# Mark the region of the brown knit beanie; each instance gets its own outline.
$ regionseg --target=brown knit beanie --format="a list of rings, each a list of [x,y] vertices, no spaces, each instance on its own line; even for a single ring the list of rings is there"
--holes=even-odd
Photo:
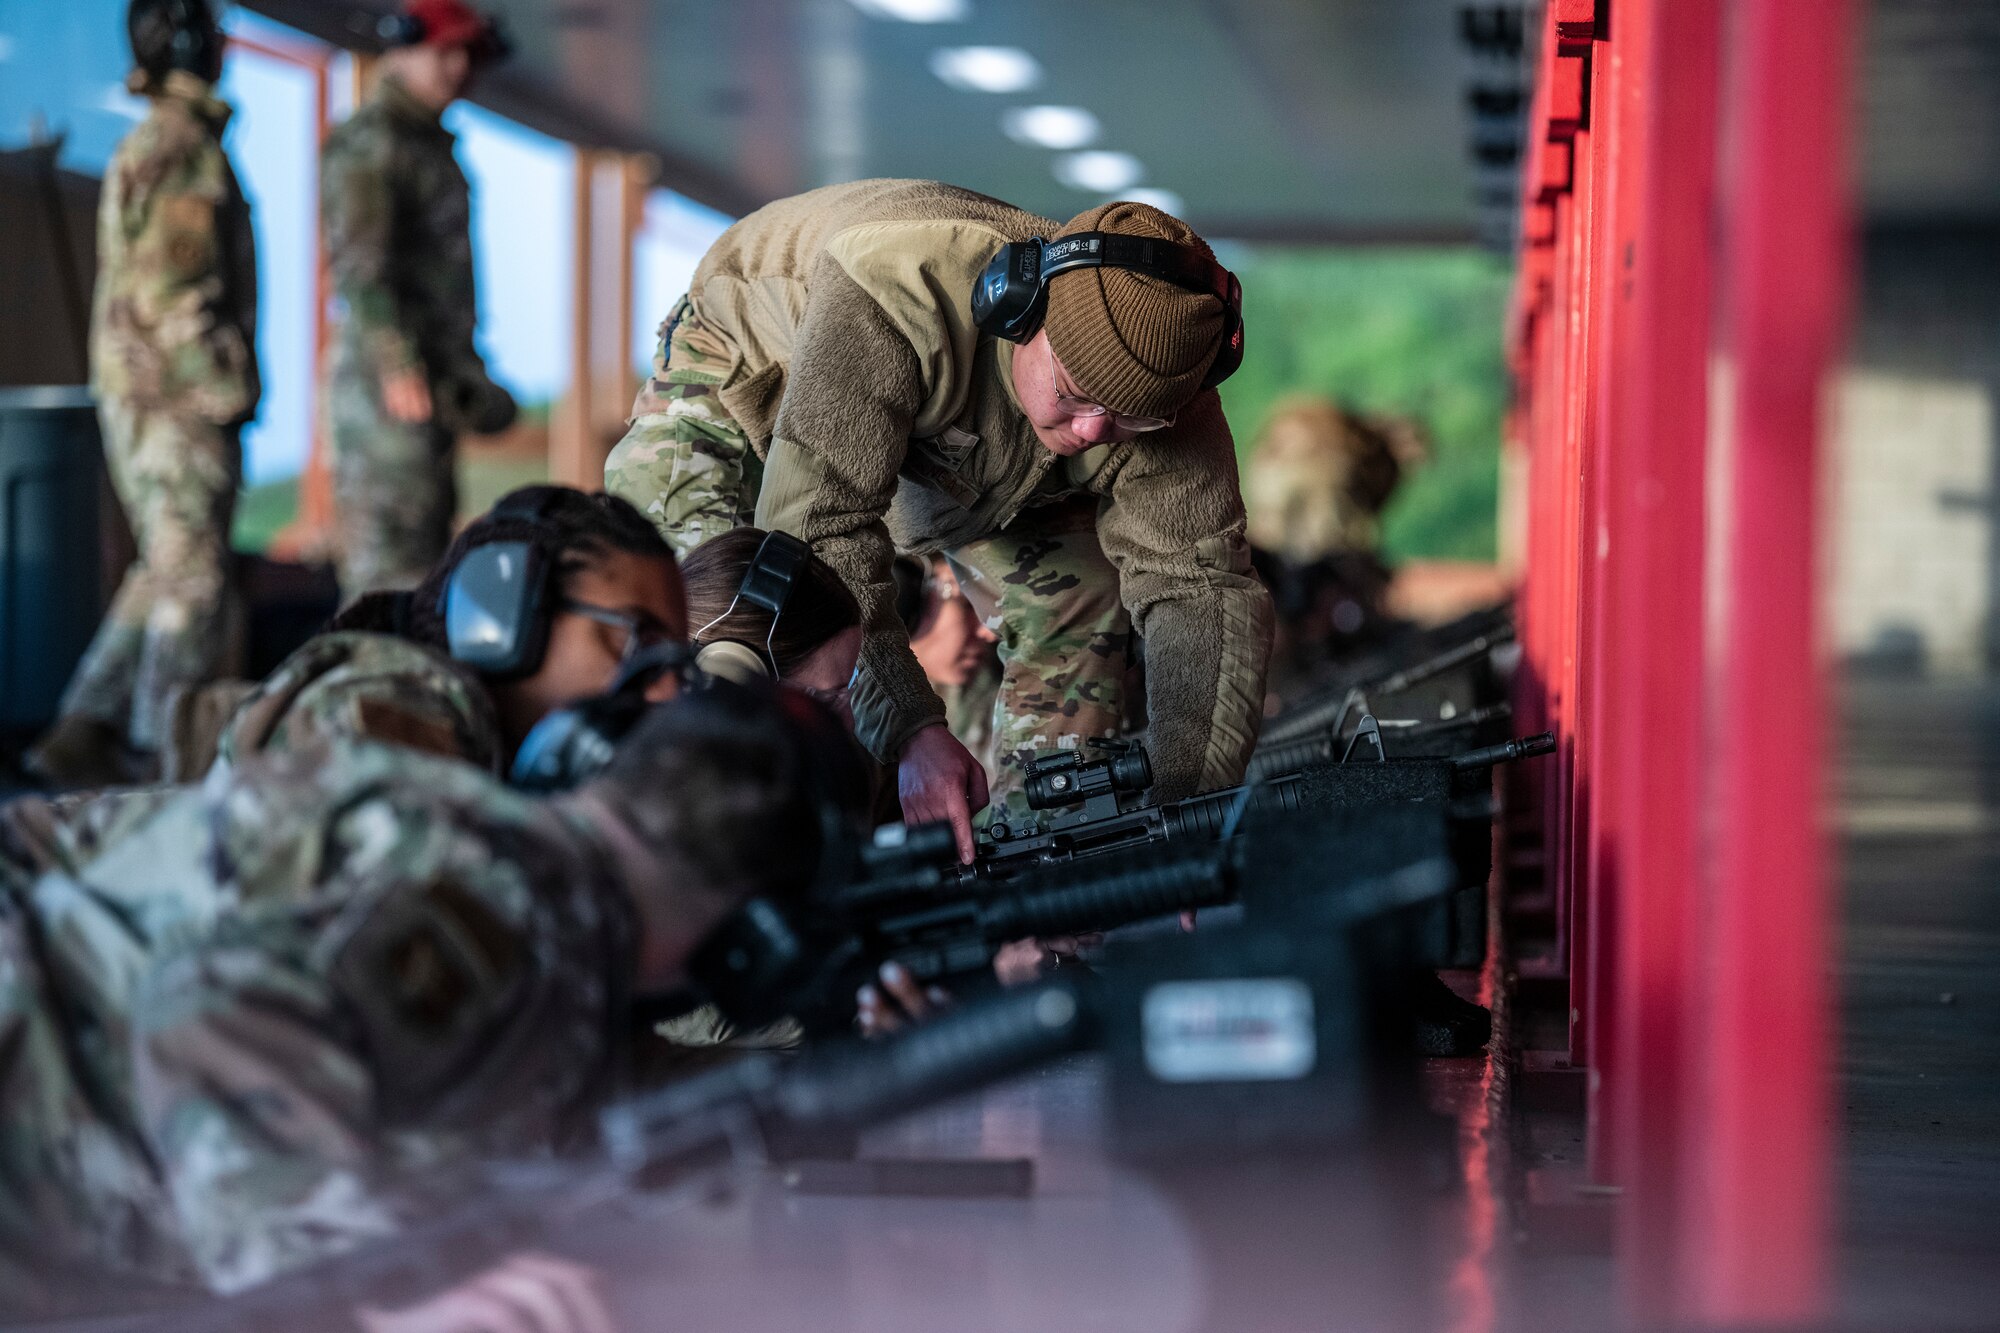
[[[1193,292],[1160,278],[1125,269],[1104,267],[1069,271],[1050,279],[1045,327],[1054,353],[1081,392],[1112,410],[1130,415],[1164,417],[1176,412],[1194,397],[1221,346],[1225,310],[1217,296]],[[1052,242],[1079,232],[1098,231],[1153,237],[1187,245],[1212,258],[1210,247],[1186,224],[1151,206],[1121,200],[1079,214],[1049,238]]]

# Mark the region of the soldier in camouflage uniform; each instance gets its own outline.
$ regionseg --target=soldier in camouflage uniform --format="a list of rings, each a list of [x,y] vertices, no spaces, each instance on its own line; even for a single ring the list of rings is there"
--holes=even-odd
[[[134,0],[129,21],[137,67],[129,85],[151,101],[148,116],[120,145],[107,169],[101,200],[91,359],[109,473],[137,541],[137,558],[64,694],[58,727],[27,757],[32,772],[58,786],[95,785],[139,776],[162,741],[168,697],[227,669],[233,619],[229,531],[241,472],[239,430],[255,413],[260,391],[255,356],[255,267],[250,212],[220,140],[231,111],[212,92],[221,69],[223,40],[205,0]]]
[[[711,249],[669,320],[626,436],[607,459],[606,488],[640,507],[680,551],[746,520],[801,536],[846,579],[864,608],[863,670],[852,695],[858,735],[882,762],[897,765],[905,815],[913,821],[950,819],[970,857],[969,811],[986,803],[987,785],[976,761],[943,727],[945,707],[926,682],[895,612],[892,554],[948,552],[966,580],[996,600],[1004,676],[994,716],[1005,798],[1019,786],[1019,753],[1118,730],[1136,630],[1146,640],[1149,741],[1162,795],[1177,796],[1239,780],[1258,729],[1270,624],[1269,597],[1251,574],[1234,453],[1217,396],[1201,384],[1223,345],[1223,303],[1143,274],[1107,268],[1053,278],[1044,327],[1024,346],[978,333],[969,310],[975,279],[1003,243],[1094,230],[1120,231],[1202,248],[1186,224],[1140,204],[1106,204],[1062,225],[938,182],[872,180],[830,187],[773,204],[737,222]]]
[[[1328,666],[1368,649],[1394,624],[1386,601],[1393,573],[1381,559],[1381,515],[1398,487],[1405,467],[1421,461],[1426,451],[1420,426],[1404,419],[1352,412],[1328,397],[1305,395],[1280,403],[1261,430],[1246,468],[1244,485],[1250,537],[1262,575],[1276,598],[1279,625],[1272,657],[1270,688],[1281,698],[1318,680]]]
[[[677,572],[663,541],[636,513],[615,498],[554,487],[533,487],[505,498],[543,497],[533,518],[511,512],[476,519],[399,616],[388,593],[348,606],[330,629],[306,642],[261,682],[226,682],[234,706],[215,733],[192,745],[169,782],[189,782],[237,764],[344,740],[371,740],[469,764],[497,776],[504,772],[521,737],[555,703],[566,704],[609,687],[629,652],[659,638],[685,638],[687,619]],[[543,553],[563,598],[631,616],[636,636],[568,609],[554,608],[540,665],[522,677],[490,682],[449,657],[435,605],[459,555],[494,541],[527,541]],[[46,799],[29,798],[0,803],[0,879],[25,883],[48,871],[75,873],[172,793],[171,788],[125,788]],[[649,694],[656,701],[666,697],[674,682],[663,678]]]
[[[531,800],[468,765],[368,742],[334,741],[249,760],[197,787],[160,794],[80,863],[26,882],[0,875],[0,1263],[0,1307],[49,1314],[118,1299],[111,1277],[231,1292],[395,1233],[458,1195],[479,1158],[559,1150],[624,1081],[635,997],[671,989],[689,949],[743,896],[802,892],[812,877],[816,838],[771,837],[771,829],[817,829],[809,744],[771,705],[740,693],[704,695],[656,710],[603,775],[570,795]]]
[[[1421,461],[1426,452],[1420,428],[1403,419],[1350,412],[1326,397],[1304,396],[1280,403],[1259,433],[1244,477],[1251,544],[1298,566],[1336,555],[1377,554],[1381,542],[1380,516],[1398,487],[1405,466]]]
[[[492,46],[492,26],[461,0],[413,0],[407,13],[410,40],[384,55],[378,83],[366,103],[328,137],[321,158],[322,230],[339,325],[327,360],[325,385],[338,535],[338,573],[343,596],[413,585],[444,552],[456,509],[454,458],[457,435],[504,430],[515,417],[514,399],[491,379],[474,342],[476,304],[469,185],[454,155],[454,137],[439,121]]]

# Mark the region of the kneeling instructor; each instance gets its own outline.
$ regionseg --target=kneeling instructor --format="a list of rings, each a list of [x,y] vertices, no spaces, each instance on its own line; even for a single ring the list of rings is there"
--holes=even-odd
[[[1234,449],[1214,386],[1242,359],[1240,288],[1190,227],[1148,205],[1109,203],[1060,225],[984,196],[936,182],[877,180],[834,186],[776,202],[734,224],[710,250],[663,328],[659,352],[628,432],[607,461],[606,488],[635,504],[679,551],[748,521],[798,535],[845,578],[863,607],[865,638],[853,702],[858,734],[879,759],[896,765],[908,820],[951,820],[970,859],[970,815],[987,802],[985,774],[949,731],[895,611],[894,551],[947,553],[975,601],[994,606],[1004,673],[995,719],[1004,793],[1018,786],[1018,753],[1118,729],[1134,628],[1145,643],[1150,746],[1160,794],[1169,798],[1239,781],[1257,733],[1271,619],[1269,596],[1251,574]]]

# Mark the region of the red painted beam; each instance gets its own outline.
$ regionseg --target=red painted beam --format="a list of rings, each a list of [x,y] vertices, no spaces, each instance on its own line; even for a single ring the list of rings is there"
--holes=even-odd
[[[1574,143],[1569,141],[1547,143],[1539,155],[1536,199],[1546,201],[1573,188]]]
[[[1603,1069],[1602,1150],[1619,1185],[1618,1246],[1624,1301],[1637,1322],[1650,1324],[1677,1316],[1681,1146],[1691,1034],[1687,1007],[1699,972],[1693,939],[1701,865],[1697,852],[1706,727],[1703,714],[1705,449],[1711,342],[1711,222],[1716,154],[1716,110],[1721,27],[1720,0],[1639,0],[1618,5],[1612,40],[1633,42],[1631,75],[1642,80],[1637,223],[1627,272],[1631,332],[1614,378],[1622,381],[1607,498],[1612,536],[1622,547],[1607,586],[1608,672],[1617,673],[1629,733],[1644,743],[1622,745],[1608,758],[1605,795],[1616,836],[1603,865],[1616,901],[1616,936],[1606,972],[1616,1027]]]
[[[1572,1061],[1600,1076],[1610,1063],[1617,1027],[1612,951],[1618,937],[1616,888],[1610,859],[1618,837],[1612,776],[1615,757],[1628,747],[1642,745],[1623,672],[1613,668],[1614,594],[1629,544],[1616,525],[1610,496],[1629,483],[1626,448],[1619,432],[1628,408],[1626,374],[1642,331],[1633,319],[1632,302],[1640,217],[1645,97],[1643,25],[1629,22],[1600,45],[1593,60],[1592,104],[1599,110],[1591,132],[1599,216],[1596,241],[1595,394],[1589,407],[1594,416],[1586,542],[1591,590],[1584,629],[1587,652],[1579,791],[1582,838],[1570,942],[1572,993],[1570,1038]],[[1616,1135],[1605,1127],[1607,1098],[1601,1076],[1586,1082],[1586,1119],[1590,1177],[1598,1184],[1613,1183],[1608,1149]],[[1620,10],[1629,21],[1637,11]]]
[[[1566,139],[1585,125],[1588,111],[1588,59],[1583,55],[1552,51],[1544,67],[1548,92],[1544,112],[1544,131],[1550,140]]]
[[[1689,1127],[1688,1147],[1698,1186],[1684,1224],[1693,1248],[1690,1276],[1696,1317],[1736,1325],[1817,1320],[1829,1313],[1831,1004],[1827,854],[1820,824],[1825,693],[1816,615],[1816,556],[1824,392],[1837,362],[1850,269],[1846,161],[1853,6],[1845,0],[1739,0],[1738,76],[1729,90],[1726,125],[1735,150],[1724,197],[1729,274],[1723,313],[1733,362],[1725,637],[1718,668],[1716,883],[1710,911],[1712,989],[1703,1100]]]
[[[1558,41],[1565,47],[1590,43],[1598,34],[1598,0],[1548,0],[1548,22]]]

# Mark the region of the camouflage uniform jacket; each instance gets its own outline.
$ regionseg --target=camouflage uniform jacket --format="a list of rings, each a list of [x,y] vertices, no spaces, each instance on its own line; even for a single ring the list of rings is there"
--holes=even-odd
[[[391,635],[358,630],[319,634],[300,647],[238,705],[225,724],[217,745],[217,758],[231,764],[258,753],[296,750],[332,737],[368,738],[466,762],[499,775],[507,755],[492,697],[476,675],[450,659],[415,642]]]
[[[0,1250],[47,1272],[104,1270],[232,1292],[383,1236],[448,1203],[476,1156],[527,1154],[561,1144],[617,1076],[636,944],[631,907],[594,835],[560,805],[528,799],[468,766],[363,741],[261,758],[179,792],[72,874],[49,873],[26,887],[0,882],[0,1082],[10,1107],[0,1144]]]
[[[932,182],[873,180],[822,189],[771,204],[733,225],[706,254],[691,283],[690,304],[738,354],[715,392],[767,461],[755,521],[802,537],[845,578],[862,603],[866,636],[854,705],[859,734],[877,757],[891,761],[914,731],[945,716],[912,653],[896,610],[891,564],[895,548],[925,554],[1001,533],[1027,507],[1083,492],[1097,499],[1097,539],[1118,573],[1120,595],[1147,647],[1149,738],[1161,791],[1179,794],[1238,781],[1257,734],[1270,627],[1269,596],[1251,574],[1233,442],[1216,393],[1204,392],[1181,411],[1175,427],[1063,460],[1043,448],[1014,395],[1012,344],[977,332],[969,301],[976,277],[1001,243],[1050,234],[1058,224],[972,192]]]
[[[99,214],[99,277],[94,297],[91,346],[92,386],[100,398],[190,415],[220,425],[240,423],[255,415],[260,389],[255,354],[256,278],[251,213],[220,140],[231,113],[206,83],[178,70],[156,87],[133,79],[132,86],[151,97],[151,112],[118,146],[105,175]]]
[[[195,745],[227,766],[265,754],[289,753],[342,739],[368,739],[463,762],[499,776],[507,752],[490,694],[476,677],[450,660],[410,640],[372,632],[344,631],[314,636],[240,700],[210,744]],[[163,785],[46,796],[28,795],[0,803],[0,881],[22,885],[51,870],[73,874],[176,796],[179,785]]]
[[[475,346],[476,300],[469,184],[454,154],[455,138],[434,111],[415,100],[393,77],[384,76],[363,106],[326,138],[321,161],[322,234],[340,325],[330,361],[334,375],[357,375],[372,383],[397,370],[422,369],[429,379],[442,426],[464,429],[479,412],[476,402],[498,393]]]

